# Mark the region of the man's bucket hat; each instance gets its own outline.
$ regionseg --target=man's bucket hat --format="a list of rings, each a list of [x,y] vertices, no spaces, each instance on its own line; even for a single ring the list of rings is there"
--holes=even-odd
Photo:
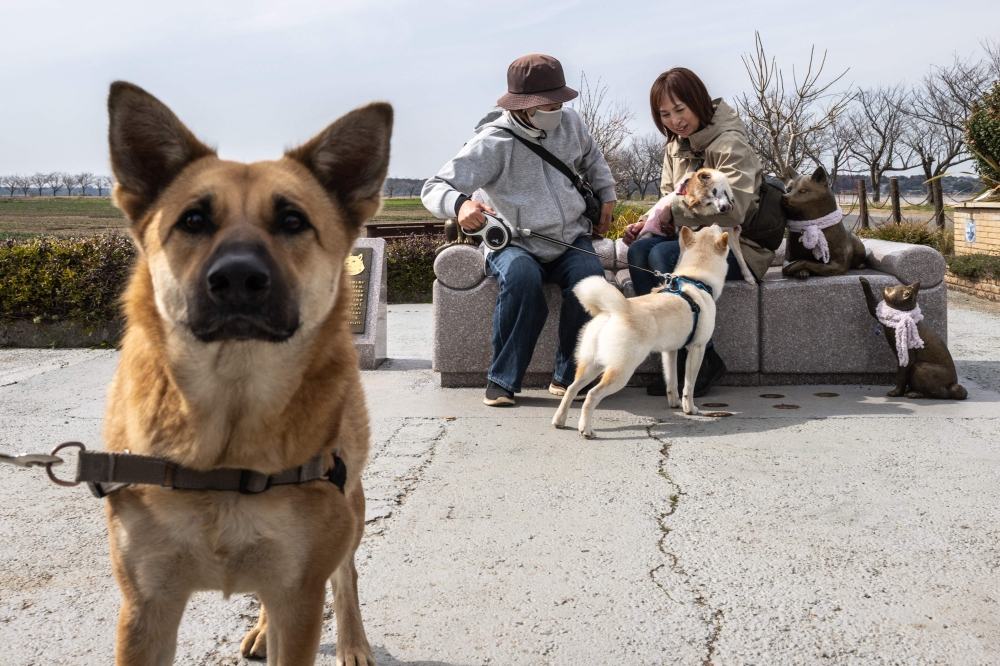
[[[498,106],[508,110],[526,109],[537,106],[567,102],[579,96],[577,91],[567,87],[562,67],[559,61],[551,56],[539,54],[532,54],[517,59],[509,66],[507,75],[508,85],[508,92],[497,101]]]

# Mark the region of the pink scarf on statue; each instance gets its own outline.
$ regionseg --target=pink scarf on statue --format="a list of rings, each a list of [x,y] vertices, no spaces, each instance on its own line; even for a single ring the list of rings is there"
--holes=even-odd
[[[841,222],[843,215],[842,209],[838,206],[836,210],[817,219],[811,220],[787,220],[787,230],[794,232],[802,233],[801,241],[804,247],[812,250],[814,257],[824,263],[828,263],[830,258],[828,242],[821,230]]]
[[[909,365],[909,349],[924,348],[924,341],[920,338],[917,328],[917,323],[923,320],[923,316],[918,305],[909,311],[904,311],[893,308],[883,301],[878,304],[876,311],[876,315],[880,323],[895,330],[895,338],[898,360],[901,367]]]

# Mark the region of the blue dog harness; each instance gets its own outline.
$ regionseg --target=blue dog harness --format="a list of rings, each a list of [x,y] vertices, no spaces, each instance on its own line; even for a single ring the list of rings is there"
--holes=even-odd
[[[690,284],[714,297],[711,287],[700,281],[694,280],[681,276],[672,276],[667,280],[661,293],[668,293],[682,297],[688,304],[692,312],[693,318],[693,322],[692,329],[683,346],[685,349],[689,345],[696,332],[700,310],[700,306],[686,293],[681,289],[682,283],[686,283]]]

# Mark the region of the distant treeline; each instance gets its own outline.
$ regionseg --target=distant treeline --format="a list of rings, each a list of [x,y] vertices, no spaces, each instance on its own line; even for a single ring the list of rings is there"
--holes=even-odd
[[[49,195],[53,196],[63,193],[67,195],[92,195],[103,196],[109,194],[115,182],[112,176],[96,174],[85,172],[74,174],[63,172],[39,173],[31,175],[0,175],[0,194],[5,190],[11,196],[28,196],[32,194],[39,196]]]

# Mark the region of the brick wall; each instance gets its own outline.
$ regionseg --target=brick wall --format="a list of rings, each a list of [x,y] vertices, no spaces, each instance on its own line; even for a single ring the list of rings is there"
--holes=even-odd
[[[1000,255],[1000,203],[967,203],[955,205],[954,220],[955,248],[955,254],[995,254]],[[976,230],[976,239],[973,244],[966,241],[966,229],[967,223],[970,219],[975,222]]]
[[[1000,301],[1000,280],[988,279],[982,279],[972,280],[954,275],[950,271],[945,274],[945,281],[949,289],[953,289],[960,292],[995,301]]]

